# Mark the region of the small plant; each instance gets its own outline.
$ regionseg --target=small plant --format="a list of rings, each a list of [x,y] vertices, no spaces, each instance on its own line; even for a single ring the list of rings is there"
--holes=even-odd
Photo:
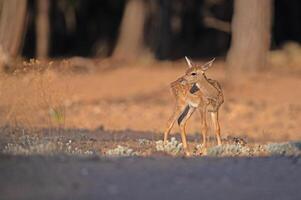
[[[106,153],[106,155],[116,157],[127,156],[125,157],[130,156],[134,156],[139,154],[136,152],[134,152],[134,150],[130,148],[119,145],[116,148],[108,150]]]
[[[228,144],[220,146],[216,146],[209,148],[208,147],[207,154],[209,156],[250,156],[251,154],[251,150],[249,147],[235,144]]]
[[[264,147],[265,151],[272,155],[282,155],[287,156],[296,155],[300,155],[301,153],[300,146],[301,148],[301,143],[299,142],[287,142],[285,143],[271,143],[264,145]]]
[[[56,123],[60,125],[63,125],[65,121],[65,114],[64,109],[60,108],[51,107],[49,110],[49,114],[52,120]]]
[[[138,139],[138,143],[141,147],[143,145],[147,145],[151,144],[151,141],[146,139]]]
[[[173,155],[175,155],[181,152],[183,148],[181,143],[178,142],[175,137],[172,137],[170,142],[169,140],[165,146],[164,143],[162,140],[157,141],[156,144],[156,150],[159,151],[163,151]]]
[[[40,139],[37,137],[31,137],[26,135],[21,137],[17,143],[10,143],[6,144],[3,150],[1,150],[2,153],[16,155],[31,155],[35,154],[42,155],[66,154],[71,155],[91,155],[95,154],[95,152],[91,150],[87,150],[80,148],[79,148],[74,145],[72,145],[72,141],[70,140],[66,142],[60,139],[54,140],[56,141],[51,141]]]

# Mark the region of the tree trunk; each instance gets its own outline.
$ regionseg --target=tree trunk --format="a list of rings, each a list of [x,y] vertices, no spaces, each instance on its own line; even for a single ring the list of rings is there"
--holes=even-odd
[[[162,60],[166,59],[170,56],[171,40],[171,6],[172,2],[169,0],[159,0],[159,9],[157,20],[158,25],[157,29],[155,54],[156,58]]]
[[[49,43],[49,0],[38,0],[36,1],[37,5],[37,8],[38,12],[36,24],[36,36],[37,34],[36,41],[36,54],[37,58],[42,59],[44,59],[48,57]]]
[[[229,67],[230,71],[255,71],[264,68],[266,64],[267,55],[270,45],[271,29],[272,7],[272,0],[234,0],[234,12],[231,29],[232,29],[232,37],[231,46],[227,56],[227,63]]]
[[[145,50],[143,34],[144,36],[144,24],[145,20],[146,8],[144,0],[129,0],[126,4],[125,10],[123,16],[122,22],[120,27],[119,36],[113,55],[114,58],[123,59],[134,59],[138,57],[142,52],[143,54]]]
[[[15,57],[19,54],[22,47],[24,35],[25,35],[26,20],[27,2],[26,0],[2,0],[0,3],[1,10],[0,21],[0,67],[3,67],[5,65],[9,65],[10,59]]]

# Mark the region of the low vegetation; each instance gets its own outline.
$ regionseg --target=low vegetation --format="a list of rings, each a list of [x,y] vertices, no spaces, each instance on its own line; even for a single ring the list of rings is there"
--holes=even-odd
[[[20,155],[36,155],[34,154],[43,155],[65,154],[72,155],[92,155],[95,153],[93,150],[85,149],[78,147],[78,145],[73,144],[72,140],[66,140],[62,138],[54,138],[50,140],[46,139],[42,139],[36,136],[30,136],[24,135],[26,136],[22,136],[16,141],[7,143],[1,151],[1,152],[5,154]]]
[[[118,142],[113,140],[111,141],[104,141],[92,139],[87,135],[82,135],[79,137],[57,136],[50,136],[44,137],[36,135],[27,135],[25,134],[18,137],[12,137],[8,139],[0,145],[0,153],[4,154],[17,155],[54,155],[58,154],[84,156],[89,156],[93,155],[109,157],[149,156],[156,155],[156,153],[162,153],[173,156],[183,156],[184,154],[182,143],[174,137],[172,137],[165,146],[162,140],[158,140],[140,139],[128,141],[126,140]],[[225,143],[221,146],[210,145],[205,151],[201,145],[193,144],[194,148],[193,155],[196,156],[224,157],[232,157],[243,156],[247,157],[258,156],[301,156],[301,142],[272,143],[264,144],[247,144],[244,140],[237,138],[228,138],[223,141]]]
[[[119,145],[116,148],[108,150],[106,153],[107,156],[119,157],[126,156],[126,157],[131,156],[138,155],[138,153],[136,152],[134,152],[134,150],[128,147],[123,146]]]
[[[176,155],[180,153],[183,150],[182,143],[178,142],[175,137],[172,137],[170,141],[166,142],[168,143],[164,145],[164,142],[162,140],[156,141],[156,150],[158,151],[162,151],[172,155]]]

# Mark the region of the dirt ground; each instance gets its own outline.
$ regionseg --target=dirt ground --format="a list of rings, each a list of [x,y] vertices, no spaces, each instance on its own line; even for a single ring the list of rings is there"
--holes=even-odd
[[[172,113],[175,101],[169,89],[169,84],[183,74],[186,68],[184,61],[177,62],[149,63],[139,65],[131,64],[123,65],[116,63],[100,63],[98,68],[76,72],[51,70],[40,75],[35,73],[29,73],[21,75],[9,76],[1,79],[1,88],[0,117],[2,125],[10,124],[28,127],[50,127],[57,126],[69,128],[85,128],[91,130],[102,128],[109,131],[122,130],[129,130],[162,134]],[[218,80],[223,88],[225,99],[220,111],[220,120],[223,137],[232,136],[238,136],[255,142],[301,140],[301,71],[294,72],[287,70],[270,70],[254,75],[248,79],[243,76],[237,76],[234,81],[226,72],[223,62],[216,62],[213,68],[208,71],[208,77]],[[195,113],[188,123],[188,134],[199,135],[201,130],[199,113]],[[175,126],[172,133],[178,133],[179,129]]]
[[[231,148],[221,150],[231,152],[220,159],[220,149],[211,149],[211,157],[201,157],[195,153],[195,158],[182,158],[183,152],[172,155],[158,151],[158,141],[162,139],[162,134],[172,113],[175,102],[168,85],[184,73],[186,67],[184,61],[134,64],[105,61],[97,63],[96,67],[90,68],[81,66],[71,67],[63,60],[63,64],[51,63],[26,63],[29,67],[12,74],[1,74],[0,82],[0,199],[161,199],[194,199],[203,197],[209,199],[255,199],[300,199],[301,195],[298,189],[301,173],[300,169],[301,135],[301,71],[285,69],[270,69],[248,77],[241,75],[234,78],[228,74],[222,61],[218,61],[208,72],[208,77],[220,81],[224,92],[225,100],[220,111],[221,132],[224,144],[229,144]],[[200,141],[200,117],[196,112],[188,123],[189,142],[191,150],[195,150]],[[176,137],[180,142],[179,129],[175,126],[170,137]],[[210,147],[215,147],[215,135],[210,131]],[[125,158],[108,158],[107,155],[121,156],[130,156]],[[273,142],[281,144],[290,141],[281,146],[268,145]],[[177,142],[171,151],[178,151],[179,147]],[[40,72],[45,66],[52,69]],[[275,153],[281,157],[267,157]],[[38,66],[35,71],[29,70],[33,66]],[[264,148],[272,151],[268,155]],[[291,157],[282,157],[288,153]]]

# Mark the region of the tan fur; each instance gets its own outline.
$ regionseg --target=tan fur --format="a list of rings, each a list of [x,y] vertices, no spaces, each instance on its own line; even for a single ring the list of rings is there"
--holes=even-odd
[[[169,121],[166,129],[164,133],[164,143],[167,144],[168,136],[173,126],[177,119],[179,120],[182,116],[180,115],[186,114],[183,119],[181,120],[179,124],[181,131],[181,136],[183,145],[186,155],[190,155],[187,143],[186,136],[186,129],[185,131],[187,121],[196,109],[200,112],[202,120],[202,135],[203,141],[202,146],[206,149],[207,125],[207,118],[206,120],[207,111],[211,113],[211,116],[215,130],[217,138],[218,145],[221,145],[220,128],[218,117],[218,111],[220,106],[223,102],[223,95],[220,84],[216,80],[209,79],[205,76],[205,72],[212,64],[213,60],[201,66],[197,66],[192,63],[186,56],[185,58],[189,67],[186,71],[185,75],[170,84],[171,90],[176,100],[176,104],[174,112]],[[195,83],[199,90],[192,94],[190,91]],[[185,109],[188,105],[189,109]],[[187,115],[186,111],[188,110]]]

